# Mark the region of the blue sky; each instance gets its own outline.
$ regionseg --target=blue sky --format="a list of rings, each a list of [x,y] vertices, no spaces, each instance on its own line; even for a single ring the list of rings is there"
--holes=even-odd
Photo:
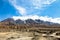
[[[16,13],[16,10],[12,5],[11,6],[7,0],[3,1],[5,0],[0,0],[0,20],[3,20],[7,18],[11,17],[15,15],[19,15]]]
[[[58,17],[60,17],[60,1],[56,1],[56,2],[51,4],[51,6],[50,6],[45,10],[42,12],[45,14],[41,14],[44,16],[47,15],[51,17],[55,17],[53,18]]]
[[[7,18],[14,17],[14,16],[16,17],[20,16],[18,17],[22,16],[35,15],[39,16],[40,18],[40,16],[45,17],[46,16],[50,18],[51,16],[52,20],[54,18],[59,18],[60,21],[60,0],[0,0],[0,21],[6,19]]]

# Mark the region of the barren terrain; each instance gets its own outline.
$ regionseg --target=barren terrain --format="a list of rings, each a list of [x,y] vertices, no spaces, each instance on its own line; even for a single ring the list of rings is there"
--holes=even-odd
[[[14,32],[0,32],[0,40],[59,40],[54,37],[49,36],[45,36],[47,35],[43,36],[44,34],[39,33],[35,32],[36,33],[32,32],[21,32],[18,31]]]

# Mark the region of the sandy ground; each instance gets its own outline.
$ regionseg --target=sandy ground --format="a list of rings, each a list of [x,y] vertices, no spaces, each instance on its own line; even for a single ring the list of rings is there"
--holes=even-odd
[[[0,32],[0,40],[32,40],[33,36],[32,33],[23,32],[17,33],[19,32]]]
[[[30,32],[0,32],[0,40],[55,40],[55,38],[49,37],[42,37],[41,34],[35,33],[35,36],[34,33]],[[39,35],[36,35],[37,34]]]

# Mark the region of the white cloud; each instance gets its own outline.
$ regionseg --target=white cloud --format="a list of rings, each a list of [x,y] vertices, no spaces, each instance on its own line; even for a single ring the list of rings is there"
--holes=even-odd
[[[43,8],[51,4],[57,0],[33,0],[32,3],[35,7],[35,8],[39,8],[37,9],[41,8],[40,9]]]
[[[27,13],[25,8],[19,6],[15,6],[15,7],[21,15],[26,15],[26,13]]]
[[[22,20],[33,19],[34,20],[39,18],[39,16],[35,15],[31,15],[27,16],[13,16],[14,20],[21,19]]]
[[[14,21],[15,20],[20,19],[22,20],[33,19],[33,20],[38,19],[51,22],[55,23],[59,23],[60,25],[60,18],[54,18],[46,16],[40,16],[34,15],[31,15],[27,16],[13,16]]]
[[[10,4],[11,4],[17,9],[20,14],[24,16],[25,15],[29,14],[31,11],[31,13],[36,9],[40,9],[41,11],[43,7],[44,8],[56,1],[57,0],[9,0]],[[27,6],[25,7],[29,6],[29,8],[28,10],[24,7]],[[36,14],[38,13],[33,13]],[[22,5],[24,6],[21,6]],[[29,10],[29,13],[28,11]]]
[[[9,1],[17,10],[21,15],[26,15],[26,9],[22,7],[17,4],[17,0],[9,0]]]
[[[47,1],[43,2],[43,4],[48,4],[49,5],[56,1],[57,0],[45,0]]]

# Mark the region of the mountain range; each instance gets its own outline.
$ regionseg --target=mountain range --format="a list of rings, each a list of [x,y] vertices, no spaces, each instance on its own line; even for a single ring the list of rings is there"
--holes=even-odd
[[[20,19],[15,20],[12,18],[8,18],[2,21],[1,22],[13,24],[38,24],[49,25],[49,26],[54,25],[59,26],[60,24],[47,21],[45,21],[38,19],[33,20],[33,19],[22,20]]]

